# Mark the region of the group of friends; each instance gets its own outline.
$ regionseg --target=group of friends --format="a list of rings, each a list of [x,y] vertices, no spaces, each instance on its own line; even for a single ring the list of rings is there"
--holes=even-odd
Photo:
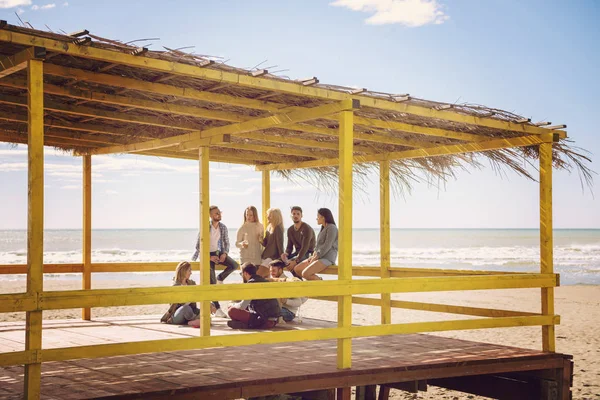
[[[338,231],[332,212],[326,208],[319,209],[317,213],[317,222],[322,228],[316,238],[313,228],[302,220],[303,216],[302,208],[298,206],[291,207],[291,216],[293,223],[287,230],[287,244],[284,250],[284,227],[281,209],[271,208],[267,210],[267,230],[260,222],[256,207],[250,206],[245,209],[243,223],[238,230],[235,245],[240,251],[241,272],[244,283],[274,282],[308,280],[322,280],[317,274],[334,264],[338,254]],[[296,317],[299,307],[307,301],[307,297],[293,298],[244,300],[232,302],[226,312],[222,310],[219,301],[211,302],[211,312],[214,317],[230,318],[227,325],[235,329],[270,329],[280,321],[290,322]],[[221,210],[216,206],[211,206],[209,210],[210,216],[210,284],[222,284],[229,275],[240,267],[237,261],[229,256],[230,244],[227,227],[221,222]],[[196,303],[172,304],[167,322],[175,324],[184,324],[199,327],[199,310]],[[184,261],[177,266],[173,286],[197,284],[190,278],[192,273],[191,263]],[[200,234],[191,260],[197,261],[200,251]],[[226,268],[216,276],[215,267],[218,263]],[[286,276],[285,271],[292,273],[292,279]]]

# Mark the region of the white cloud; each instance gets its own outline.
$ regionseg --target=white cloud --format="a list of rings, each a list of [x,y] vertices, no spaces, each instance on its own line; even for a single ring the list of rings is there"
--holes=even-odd
[[[39,6],[38,5],[34,5],[30,8],[35,11],[39,9]]]
[[[248,178],[243,180],[243,182],[262,182],[262,178],[255,177],[253,178]]]
[[[367,24],[378,25],[391,24],[398,23],[410,27],[417,27],[429,24],[441,24],[450,18],[442,11],[442,7],[437,0],[336,0],[329,5],[349,8],[350,10],[363,12],[373,14],[365,20]]]
[[[19,149],[0,149],[0,156],[13,156],[17,155],[22,156],[27,156],[27,150]]]
[[[128,173],[132,173],[133,171],[146,172],[168,172],[191,173],[198,173],[198,166],[194,164],[190,165],[173,165],[163,162],[151,160],[147,157],[141,158],[130,158],[100,155],[94,157],[94,163],[93,168],[97,171],[128,171]]]
[[[313,188],[306,188],[299,186],[286,186],[282,187],[272,188],[271,192],[274,193],[281,193],[298,192],[306,190],[308,191],[312,189]]]
[[[253,187],[243,190],[238,190],[231,188],[222,188],[215,190],[211,190],[210,194],[212,195],[210,196],[246,196],[252,194],[257,189],[254,187]],[[199,194],[199,191],[194,193]]]
[[[83,188],[79,185],[64,185],[66,186],[61,186],[61,189],[65,189],[70,190],[79,189]]]
[[[17,162],[9,163],[11,162],[3,162],[5,163],[0,163],[0,172],[9,172],[22,171],[27,170],[28,165],[27,163]]]
[[[51,4],[47,4],[41,7],[42,10],[51,9],[56,7],[56,4],[54,3],[49,3]]]
[[[118,194],[118,192],[113,190],[106,190],[105,193],[109,195],[114,195]]]
[[[17,10],[17,14],[20,15],[21,15],[26,11],[22,8],[18,8]]]
[[[21,6],[27,6],[31,5],[31,0],[0,0],[0,8],[11,8]]]

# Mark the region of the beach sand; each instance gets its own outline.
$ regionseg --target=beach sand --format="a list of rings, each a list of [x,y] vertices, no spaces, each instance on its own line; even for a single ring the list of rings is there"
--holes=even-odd
[[[581,286],[562,286],[555,290],[555,303],[556,311],[561,317],[561,323],[556,329],[556,351],[573,355],[575,364],[573,395],[573,399],[600,399],[600,286]],[[540,308],[540,300],[539,289],[426,293],[393,295],[395,299],[441,303],[537,312]],[[519,327],[510,328],[446,332],[436,334],[449,337],[535,349],[541,349],[541,327]],[[121,316],[147,314],[161,314],[165,311],[166,305],[102,308],[97,308],[92,311],[92,316]],[[415,395],[393,390],[391,399],[477,399],[478,397],[452,391],[430,387],[428,392],[421,392]],[[466,317],[444,314],[397,309],[393,309],[393,323],[457,319]],[[321,301],[310,300],[302,308],[302,316],[307,317],[335,320],[337,313],[334,303]],[[353,305],[353,324],[375,324],[379,322],[380,314],[378,307]],[[74,280],[61,280],[54,279],[45,281],[44,290],[65,290],[80,289],[81,282]],[[78,309],[49,311],[44,313],[44,319],[80,318],[82,312]],[[25,290],[25,281],[0,281],[0,293],[20,292]],[[0,321],[24,320],[24,313],[0,313]],[[119,287],[117,282],[104,281],[93,285],[93,289]],[[141,282],[127,287],[150,286],[154,283]]]

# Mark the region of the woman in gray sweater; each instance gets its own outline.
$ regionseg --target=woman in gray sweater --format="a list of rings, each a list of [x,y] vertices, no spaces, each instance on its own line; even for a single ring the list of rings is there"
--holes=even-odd
[[[307,280],[323,280],[317,274],[324,270],[329,266],[335,264],[338,253],[338,230],[331,211],[325,207],[318,210],[317,219],[318,224],[321,225],[321,230],[318,235],[315,251],[311,257],[297,265],[294,269],[294,274],[297,276]]]

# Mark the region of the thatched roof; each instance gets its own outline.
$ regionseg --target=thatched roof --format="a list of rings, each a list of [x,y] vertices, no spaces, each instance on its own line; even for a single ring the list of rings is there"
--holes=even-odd
[[[427,152],[417,155],[406,152],[417,149],[437,149],[441,147],[522,137],[533,138],[555,132],[554,162],[555,168],[570,169],[576,165],[586,182],[591,182],[586,157],[567,143],[565,132],[555,127],[541,127],[516,114],[493,108],[468,104],[449,104],[421,99],[404,94],[391,94],[319,83],[317,79],[293,80],[271,74],[265,70],[248,70],[229,66],[210,57],[189,54],[176,50],[151,51],[84,32],[73,35],[52,33],[0,23],[0,59],[13,60],[33,45],[45,48],[44,76],[45,106],[45,144],[80,154],[111,153],[115,146],[142,143],[189,134],[199,138],[208,129],[336,103],[345,98],[359,99],[362,106],[354,111],[354,155],[371,162],[356,167],[359,173],[367,171],[378,160],[390,155],[392,176],[401,184],[410,184],[415,179],[451,176],[457,167],[479,164],[474,154],[482,154],[497,168],[507,167],[531,178],[523,162],[537,159],[537,145],[491,146],[491,151],[476,153],[477,147],[429,157]],[[338,154],[338,124],[336,115],[326,115],[320,118],[289,124],[273,125],[261,130],[236,132],[225,140],[211,143],[211,160],[249,164],[264,168],[282,169],[285,176],[296,175],[323,184],[323,177],[336,175],[335,160]],[[0,78],[0,141],[22,143],[27,141],[27,79],[26,68]],[[176,158],[197,159],[197,150],[175,143],[141,151],[123,148],[123,152]],[[316,168],[290,171],[289,165],[316,166],[321,160],[331,160]]]

